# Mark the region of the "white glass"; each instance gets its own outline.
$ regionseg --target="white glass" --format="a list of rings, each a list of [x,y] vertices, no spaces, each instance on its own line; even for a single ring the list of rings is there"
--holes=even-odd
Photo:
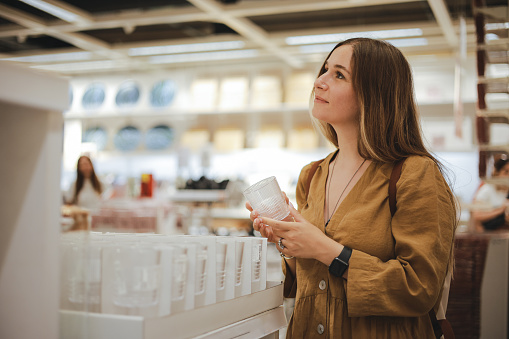
[[[113,301],[115,305],[131,308],[137,308],[153,306],[159,303],[159,299],[161,268],[159,262],[159,252],[153,248],[147,247],[125,245],[116,249],[114,255],[114,287]]]
[[[81,304],[100,304],[101,300],[101,247],[95,244],[81,244],[75,243],[68,246],[65,253],[66,259],[66,267],[67,277],[66,281],[68,298],[72,303]]]
[[[262,216],[274,219],[281,220],[285,219],[290,213],[288,205],[275,177],[271,176],[256,183],[246,189],[243,193],[245,197],[250,203],[254,210],[256,210]]]

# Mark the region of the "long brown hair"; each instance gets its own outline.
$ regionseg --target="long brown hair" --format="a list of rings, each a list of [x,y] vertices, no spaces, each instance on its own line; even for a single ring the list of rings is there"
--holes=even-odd
[[[77,164],[77,178],[76,180],[74,194],[72,202],[73,204],[77,204],[78,196],[80,192],[83,187],[85,179],[86,179],[84,175],[80,172],[79,167],[79,163],[81,159],[86,159],[90,164],[92,169],[90,179],[93,187],[96,192],[100,194],[102,193],[102,186],[95,172],[93,164],[91,160],[88,156],[83,155],[78,158]]]

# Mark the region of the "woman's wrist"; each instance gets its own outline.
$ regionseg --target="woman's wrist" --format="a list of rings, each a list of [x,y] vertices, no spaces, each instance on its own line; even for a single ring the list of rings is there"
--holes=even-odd
[[[327,237],[323,245],[319,247],[320,249],[315,259],[323,263],[324,265],[329,266],[336,257],[340,254],[344,247],[343,245]]]

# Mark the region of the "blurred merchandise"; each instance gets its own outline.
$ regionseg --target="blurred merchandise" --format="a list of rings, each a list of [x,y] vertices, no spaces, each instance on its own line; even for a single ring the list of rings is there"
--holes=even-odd
[[[149,197],[149,198],[153,196],[153,191],[154,183],[152,174],[142,174],[141,179],[141,184],[140,197]]]
[[[61,208],[61,225],[62,231],[68,231],[89,230],[89,210],[81,208],[77,206],[71,205],[62,205]]]

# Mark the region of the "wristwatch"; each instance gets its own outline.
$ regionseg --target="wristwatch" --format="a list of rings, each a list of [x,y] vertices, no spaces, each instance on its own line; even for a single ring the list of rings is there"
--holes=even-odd
[[[346,246],[345,245],[343,249],[341,252],[338,257],[334,258],[332,262],[329,266],[329,272],[333,275],[338,277],[342,277],[342,276],[348,268],[349,266],[349,260],[351,256],[352,252],[352,249]]]

